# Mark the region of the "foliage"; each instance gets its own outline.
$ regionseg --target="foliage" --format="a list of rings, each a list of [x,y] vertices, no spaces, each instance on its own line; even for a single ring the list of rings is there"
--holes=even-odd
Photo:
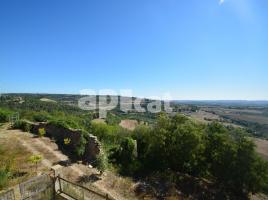
[[[85,147],[87,143],[87,140],[85,134],[82,134],[80,138],[80,140],[78,146],[76,148],[76,154],[81,157],[84,155],[85,151]]]
[[[71,139],[69,138],[65,138],[64,140],[64,144],[67,145],[69,145],[71,143]]]
[[[79,127],[74,121],[61,119],[53,118],[55,119],[50,120],[49,123],[50,124],[55,126],[64,128],[68,129],[73,128],[77,128]]]
[[[99,153],[99,154],[96,159],[96,163],[95,164],[97,169],[102,173],[106,170],[108,163],[106,155],[104,152],[103,152]]]
[[[37,172],[37,167],[38,165],[43,159],[42,155],[33,155],[29,157],[28,161],[33,164],[35,165],[36,169]]]
[[[0,169],[0,190],[7,186],[10,176],[11,178],[11,173],[6,169]]]
[[[162,114],[153,128],[139,126],[133,133],[132,137],[137,140],[138,154],[137,159],[133,154],[133,141],[130,139],[124,140],[119,146],[112,149],[109,157],[110,161],[116,164],[120,168],[120,172],[124,174],[146,174],[156,172],[163,172],[170,169],[174,174],[178,173],[182,173],[197,177],[203,177],[215,183],[226,198],[236,199],[240,197],[246,198],[249,193],[255,193],[267,189],[268,163],[260,159],[255,151],[255,147],[253,143],[242,130],[224,126],[217,123],[206,125],[194,123],[186,117],[179,115],[172,117]]]
[[[45,136],[46,133],[45,128],[40,128],[39,127],[38,132],[39,137],[41,137]]]
[[[4,109],[0,109],[0,123],[8,122],[9,118],[8,119],[9,116],[12,112],[10,110]]]
[[[8,121],[8,117],[7,113],[6,113],[2,111],[0,111],[0,121],[1,123],[6,122]]]
[[[33,120],[37,122],[46,122],[51,118],[47,112],[35,112],[37,113],[33,114]]]
[[[222,189],[230,196],[234,195],[234,196],[238,197],[242,195],[247,196],[249,192],[255,193],[260,191],[260,189],[264,188],[267,179],[268,173],[268,164],[264,161],[256,154],[255,149],[253,142],[243,135],[239,129],[235,129],[236,133],[230,134],[229,130],[225,128],[221,125],[213,123],[207,127],[206,150],[206,160],[208,164],[208,169],[210,173],[215,179]]]
[[[124,138],[118,147],[115,147],[110,150],[110,154],[109,158],[111,162],[116,163],[122,166],[121,169],[121,173],[125,174],[129,174],[132,175],[136,169],[134,171],[133,166],[136,165],[135,160],[136,160],[135,147],[135,141],[131,138]]]
[[[179,171],[185,173],[193,173],[198,164],[197,159],[195,158],[199,158],[203,150],[203,146],[201,141],[202,137],[202,130],[185,117],[181,116],[177,116],[171,119],[166,116],[160,116],[160,117],[152,135],[150,147],[146,153],[148,162],[147,162],[150,166],[150,168],[162,169],[171,168],[172,170]],[[150,165],[154,162],[154,166]],[[175,153],[176,157],[173,157]]]
[[[250,192],[254,193],[259,191],[268,192],[268,164],[259,158],[255,151],[255,147],[243,130],[224,126],[217,123],[212,123],[208,125],[195,123],[184,116],[179,115],[171,117],[164,114],[160,115],[155,124],[155,119],[157,115],[146,112],[141,114],[131,112],[127,114],[119,111],[118,108],[108,113],[107,124],[90,123],[95,113],[81,110],[75,106],[78,96],[50,96],[46,98],[57,100],[57,103],[43,102],[38,99],[45,98],[44,95],[19,95],[23,97],[24,103],[13,102],[11,96],[5,101],[0,101],[1,108],[10,109],[20,113],[20,116],[25,119],[37,121],[46,121],[59,127],[85,130],[80,139],[79,144],[76,148],[76,153],[82,157],[85,151],[85,147],[88,133],[95,135],[102,143],[105,149],[109,149],[109,161],[119,168],[119,172],[126,175],[141,175],[146,176],[160,172],[168,172],[172,178],[179,174],[185,174],[199,178],[203,178],[213,183],[219,187],[223,194],[225,199],[236,199],[239,197],[246,197]],[[132,132],[123,129],[117,125],[122,118],[135,119],[147,122],[153,126],[139,126]],[[257,130],[256,134],[265,131],[267,127],[261,126],[256,123],[244,124],[249,122],[239,122],[246,126],[252,131]],[[24,121],[19,121],[13,126],[29,132],[31,125]],[[106,168],[106,155],[100,155],[97,160],[99,170]],[[6,116],[8,115],[0,109],[0,122],[7,120]],[[192,107],[186,109],[194,111],[198,108]],[[137,145],[137,156],[136,153],[136,143]]]
[[[20,141],[16,141],[9,138],[11,139],[9,139],[5,141],[1,140],[0,143],[0,175],[1,173],[0,181],[0,185],[2,185],[3,189],[4,189],[11,186],[12,185],[19,183],[27,177],[28,177],[31,172],[27,167],[28,165],[22,163],[28,159],[29,153],[23,146],[19,145]]]
[[[0,162],[0,190],[6,187],[8,183],[9,179],[11,176],[11,171],[13,159],[11,158],[6,159],[0,158],[4,160],[0,160],[3,162]],[[0,154],[3,154],[3,156],[5,152],[2,148],[2,146],[0,146]]]
[[[130,132],[127,130],[117,125],[111,126],[113,125],[109,125],[102,123],[98,123],[92,122],[91,125],[90,132],[94,135],[98,137],[98,139],[106,145],[113,144],[119,144],[123,138],[131,136],[130,135]]]
[[[13,124],[12,128],[16,129],[20,129],[26,132],[30,132],[32,128],[32,125],[28,122],[24,120],[19,120],[17,121]]]
[[[108,113],[106,119],[105,120],[107,124],[112,125],[118,125],[120,123],[121,119],[120,117],[114,114],[110,113]]]

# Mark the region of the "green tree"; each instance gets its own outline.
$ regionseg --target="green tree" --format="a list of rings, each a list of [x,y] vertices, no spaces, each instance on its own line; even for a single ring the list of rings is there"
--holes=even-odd
[[[227,197],[225,198],[247,198],[249,193],[255,193],[260,191],[266,186],[266,182],[268,174],[268,170],[267,163],[258,156],[255,151],[255,146],[252,141],[248,139],[245,135],[243,135],[239,129],[235,129],[231,131],[221,125],[216,123],[213,123],[207,127],[207,141],[206,148],[205,152],[208,170],[210,173]]]
[[[120,172],[123,174],[132,174],[138,169],[134,169],[136,164],[135,161],[136,161],[135,148],[135,141],[131,138],[124,138],[121,142],[119,146],[111,149],[109,158],[111,162],[118,164],[120,167]]]

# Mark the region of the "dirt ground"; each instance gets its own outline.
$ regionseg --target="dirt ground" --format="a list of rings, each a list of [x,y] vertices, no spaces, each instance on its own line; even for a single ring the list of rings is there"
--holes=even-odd
[[[45,98],[41,98],[40,101],[46,102],[57,103],[57,101],[51,99]]]
[[[120,126],[129,130],[134,130],[138,124],[138,121],[136,120],[121,120],[120,125],[119,123]]]

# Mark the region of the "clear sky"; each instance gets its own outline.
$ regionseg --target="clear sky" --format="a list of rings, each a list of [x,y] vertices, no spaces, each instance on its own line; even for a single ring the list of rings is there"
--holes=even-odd
[[[112,89],[116,91],[123,89],[133,89],[133,96],[160,96],[169,91],[173,99],[249,99],[268,99],[268,0],[125,0],[0,0],[0,92],[78,93],[83,89]]]

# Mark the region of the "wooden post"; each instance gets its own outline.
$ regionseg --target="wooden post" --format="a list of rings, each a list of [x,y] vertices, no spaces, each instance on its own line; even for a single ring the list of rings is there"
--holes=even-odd
[[[59,174],[58,176],[59,184],[60,192],[62,192],[61,179]]]

